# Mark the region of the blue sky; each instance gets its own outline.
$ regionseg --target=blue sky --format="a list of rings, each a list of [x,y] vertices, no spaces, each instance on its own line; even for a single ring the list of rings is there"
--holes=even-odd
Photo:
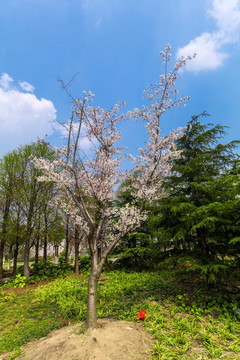
[[[227,141],[239,139],[240,55],[240,0],[62,0],[0,0],[0,156],[20,145],[28,143],[48,134],[49,141],[60,145],[61,139],[53,121],[67,121],[71,114],[71,103],[66,93],[62,90],[58,79],[62,79],[66,84],[77,73],[70,89],[74,97],[80,97],[83,90],[92,91],[96,96],[96,103],[107,108],[119,101],[127,100],[126,111],[142,105],[142,94],[145,84],[157,81],[162,72],[160,52],[169,43],[172,47],[173,60],[182,55],[187,56],[197,52],[197,57],[186,68],[181,75],[177,86],[181,96],[189,95],[191,99],[186,108],[178,109],[168,113],[162,122],[164,133],[187,123],[192,115],[200,113],[205,110],[211,115],[209,121],[229,126]],[[130,152],[141,146],[144,139],[140,124],[124,123],[122,127],[125,146],[129,146]]]

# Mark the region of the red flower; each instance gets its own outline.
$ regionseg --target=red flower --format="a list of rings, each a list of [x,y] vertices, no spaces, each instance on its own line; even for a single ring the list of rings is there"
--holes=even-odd
[[[138,314],[137,318],[140,320],[145,320],[145,316],[146,312],[147,311],[141,310],[140,311]]]

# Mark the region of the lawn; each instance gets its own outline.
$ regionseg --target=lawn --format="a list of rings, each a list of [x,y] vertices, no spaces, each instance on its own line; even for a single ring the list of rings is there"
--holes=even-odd
[[[146,311],[146,318],[142,325],[157,339],[153,346],[151,359],[233,359],[240,359],[240,322],[235,310],[240,300],[240,294],[224,290],[220,285],[210,290],[198,279],[193,278],[189,273],[167,265],[160,270],[152,272],[128,272],[121,270],[104,272],[99,282],[98,313],[99,318],[113,317],[113,318],[135,322],[140,308]],[[77,276],[72,275],[37,286],[35,284],[22,288],[1,288],[0,293],[0,353],[11,352],[9,359],[14,359],[19,353],[21,345],[35,338],[41,338],[53,329],[69,324],[86,320],[87,308],[87,274],[81,274]]]

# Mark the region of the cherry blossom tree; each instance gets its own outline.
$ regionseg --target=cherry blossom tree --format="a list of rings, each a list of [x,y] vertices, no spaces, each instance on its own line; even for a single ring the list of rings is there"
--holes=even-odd
[[[34,159],[34,164],[45,175],[40,177],[39,181],[53,181],[58,185],[59,195],[55,200],[54,204],[64,210],[76,223],[87,241],[91,258],[91,270],[88,287],[88,327],[96,328],[97,316],[96,312],[97,296],[97,284],[105,262],[110,253],[123,237],[138,227],[148,217],[144,208],[146,202],[163,196],[161,189],[162,182],[171,170],[172,161],[181,155],[176,149],[175,141],[182,136],[182,129],[173,130],[168,136],[162,136],[160,130],[160,119],[168,110],[185,104],[189,97],[178,98],[175,86],[179,71],[185,64],[188,59],[181,58],[169,73],[167,69],[171,57],[169,44],[161,54],[165,72],[161,77],[159,82],[146,87],[144,98],[147,104],[124,115],[123,109],[125,102],[116,104],[109,110],[93,105],[94,94],[84,92],[80,100],[74,99],[73,110],[73,115],[68,125],[68,144],[59,148],[54,148],[57,157],[52,161],[45,159]],[[148,140],[144,149],[138,149],[139,154],[135,156],[129,155],[133,163],[132,170],[120,171],[120,166],[125,156],[125,149],[119,145],[121,138],[121,134],[118,130],[118,124],[127,118],[132,118],[145,123]],[[118,186],[123,183],[128,184],[134,201],[119,208],[114,205]],[[84,153],[81,145],[84,141],[90,144],[92,152],[88,151],[88,157]],[[121,191],[125,191],[126,187],[121,187]],[[99,256],[99,249],[101,245],[101,256]]]

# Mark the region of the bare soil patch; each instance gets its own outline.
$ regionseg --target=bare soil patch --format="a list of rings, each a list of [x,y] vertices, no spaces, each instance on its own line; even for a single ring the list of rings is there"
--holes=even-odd
[[[30,342],[23,349],[24,355],[16,359],[21,360],[108,360],[145,360],[149,359],[151,352],[151,345],[154,341],[144,328],[141,323],[133,323],[124,321],[108,320],[99,320],[97,329],[89,330],[82,333],[82,324],[77,324],[69,326],[53,331],[44,338]]]

